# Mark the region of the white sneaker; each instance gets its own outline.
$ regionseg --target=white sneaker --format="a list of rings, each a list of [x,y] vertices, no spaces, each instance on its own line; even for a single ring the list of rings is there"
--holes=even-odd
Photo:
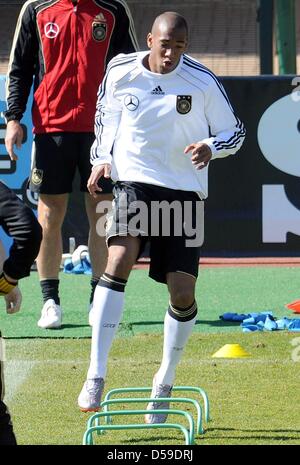
[[[41,315],[41,317],[37,323],[40,328],[46,329],[57,328],[61,327],[62,321],[62,310],[60,306],[56,304],[54,300],[52,299],[48,299],[45,303],[42,310]]]
[[[78,405],[81,411],[85,412],[94,411],[99,411],[100,407],[101,399],[104,387],[104,382],[103,378],[97,378],[95,379],[90,379],[86,380],[80,393],[78,399]]]
[[[145,423],[151,424],[156,423],[165,423],[168,415],[166,414],[159,414],[155,413],[155,410],[160,409],[169,409],[169,402],[165,401],[159,402],[150,402],[147,406],[147,410],[154,411],[150,414],[145,415]],[[171,397],[172,386],[168,385],[161,384],[157,384],[154,376],[152,392],[151,393],[151,398],[164,398]]]

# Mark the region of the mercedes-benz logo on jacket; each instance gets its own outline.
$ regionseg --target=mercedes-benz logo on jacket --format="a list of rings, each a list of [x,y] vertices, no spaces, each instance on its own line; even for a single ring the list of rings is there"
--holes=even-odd
[[[59,32],[59,26],[55,23],[49,22],[45,25],[44,29],[46,37],[51,39],[56,38]]]

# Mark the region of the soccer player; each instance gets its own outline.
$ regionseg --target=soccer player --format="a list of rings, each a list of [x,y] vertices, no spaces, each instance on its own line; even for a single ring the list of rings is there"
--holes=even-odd
[[[207,196],[208,163],[212,160],[234,154],[242,145],[245,135],[243,124],[234,113],[224,89],[215,75],[197,61],[186,54],[188,39],[188,27],[185,19],[175,12],[166,12],[156,18],[147,39],[149,51],[117,56],[110,63],[99,93],[96,115],[96,139],[91,150],[92,171],[87,187],[92,195],[96,195],[98,178],[111,176],[116,183],[114,189],[113,215],[107,221],[108,263],[96,289],[94,300],[95,319],[92,332],[91,359],[86,381],[78,398],[79,407],[84,411],[98,411],[105,380],[108,354],[121,317],[124,304],[124,292],[131,269],[140,253],[146,238],[150,237],[150,277],[167,285],[170,299],[164,322],[164,341],[162,362],[153,380],[152,398],[170,397],[175,375],[175,370],[196,321],[197,305],[195,298],[195,287],[198,271],[200,239],[196,232],[202,228],[201,205]],[[163,235],[164,220],[158,236],[148,229],[154,225],[157,202],[181,207],[182,214],[173,213],[174,226],[167,235]],[[167,408],[169,404],[156,401],[148,405],[149,413],[145,416],[148,423],[164,423],[168,415],[154,414],[157,408]],[[142,210],[146,205],[147,214],[138,216],[136,205]]]
[[[92,271],[90,304],[92,303],[94,290],[107,262],[107,247],[104,239],[96,234],[96,223],[101,215],[96,212],[97,203],[112,199],[110,179],[101,183],[99,195],[94,200],[87,192],[87,182],[91,168],[89,159],[90,149],[94,139],[94,116],[98,88],[109,60],[119,53],[130,53],[138,48],[132,18],[126,2],[122,0],[30,0],[23,5],[17,24],[11,52],[7,85],[7,95],[8,109],[5,114],[7,124],[6,147],[11,159],[17,160],[13,145],[20,147],[22,139],[21,121],[25,109],[34,75],[34,92],[32,114],[35,137],[34,141],[30,187],[33,192],[39,193],[38,208],[38,218],[43,230],[43,238],[37,264],[44,303],[38,325],[42,328],[59,328],[62,323],[62,312],[59,295],[59,274],[62,252],[61,230],[75,173],[78,168],[81,178],[81,190],[85,192],[85,203],[90,229],[88,246],[91,259]]]
[[[22,279],[30,274],[30,270],[35,258],[38,254],[42,237],[42,230],[34,214],[30,208],[23,204],[13,191],[0,182],[0,224],[6,233],[13,238],[13,243],[10,249],[8,258],[5,261],[3,247],[0,240],[0,265],[1,269],[0,278],[0,295],[4,297],[6,304],[6,311],[10,314],[18,312],[21,306],[22,296],[18,286],[18,280]],[[16,441],[9,413],[6,406],[3,401],[4,393],[4,389],[3,370],[1,356],[1,346],[0,348],[0,445],[15,445]],[[0,334],[0,345],[1,343],[1,332]]]

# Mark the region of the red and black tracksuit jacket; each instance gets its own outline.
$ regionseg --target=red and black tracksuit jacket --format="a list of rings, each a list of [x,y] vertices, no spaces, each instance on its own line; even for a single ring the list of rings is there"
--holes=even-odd
[[[34,97],[32,115],[35,133],[56,132],[93,132],[97,93],[109,60],[119,53],[128,53],[138,50],[132,17],[124,0],[29,0],[24,5],[19,15],[11,52],[7,84],[7,101],[8,109],[5,113],[6,121],[21,119],[25,110],[34,75]]]

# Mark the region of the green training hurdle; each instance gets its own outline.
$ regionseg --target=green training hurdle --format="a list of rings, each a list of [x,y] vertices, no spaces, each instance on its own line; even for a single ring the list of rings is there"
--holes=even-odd
[[[192,445],[194,442],[194,421],[192,416],[187,412],[175,409],[158,409],[154,411],[160,414],[174,414],[183,416],[188,420],[189,426],[189,430],[182,425],[177,423],[151,424],[121,424],[115,425],[107,424],[103,425],[99,424],[96,426],[87,427],[83,437],[83,445],[93,445],[93,432],[97,431],[114,430],[149,429],[177,429],[184,433],[185,441],[185,445]],[[89,425],[97,418],[120,415],[130,415],[149,414],[149,410],[144,409],[142,410],[135,410],[107,411],[94,414],[88,421]]]
[[[159,401],[162,402],[175,403],[173,402],[184,403],[189,403],[194,405],[197,411],[197,415],[196,432],[198,434],[203,434],[204,430],[202,424],[202,409],[198,401],[194,399],[189,398],[185,398],[175,397],[173,398],[167,397],[165,398],[160,398]],[[106,419],[106,423],[111,423],[111,419],[109,415],[109,406],[113,404],[117,404],[154,402],[158,400],[154,398],[147,398],[141,397],[143,398],[131,398],[111,399],[105,400],[101,402],[101,406],[104,412],[108,412]],[[94,425],[90,422],[91,418],[88,423],[88,426],[91,427]],[[98,424],[96,421],[96,425]]]
[[[180,391],[195,392],[199,394],[202,398],[204,402],[204,407],[205,421],[208,422],[211,420],[210,415],[210,406],[207,394],[203,389],[199,387],[189,386],[173,386],[172,392]],[[116,388],[109,391],[105,396],[104,401],[109,400],[113,396],[117,394],[132,392],[151,392],[153,388],[145,387],[131,387],[127,388]]]

